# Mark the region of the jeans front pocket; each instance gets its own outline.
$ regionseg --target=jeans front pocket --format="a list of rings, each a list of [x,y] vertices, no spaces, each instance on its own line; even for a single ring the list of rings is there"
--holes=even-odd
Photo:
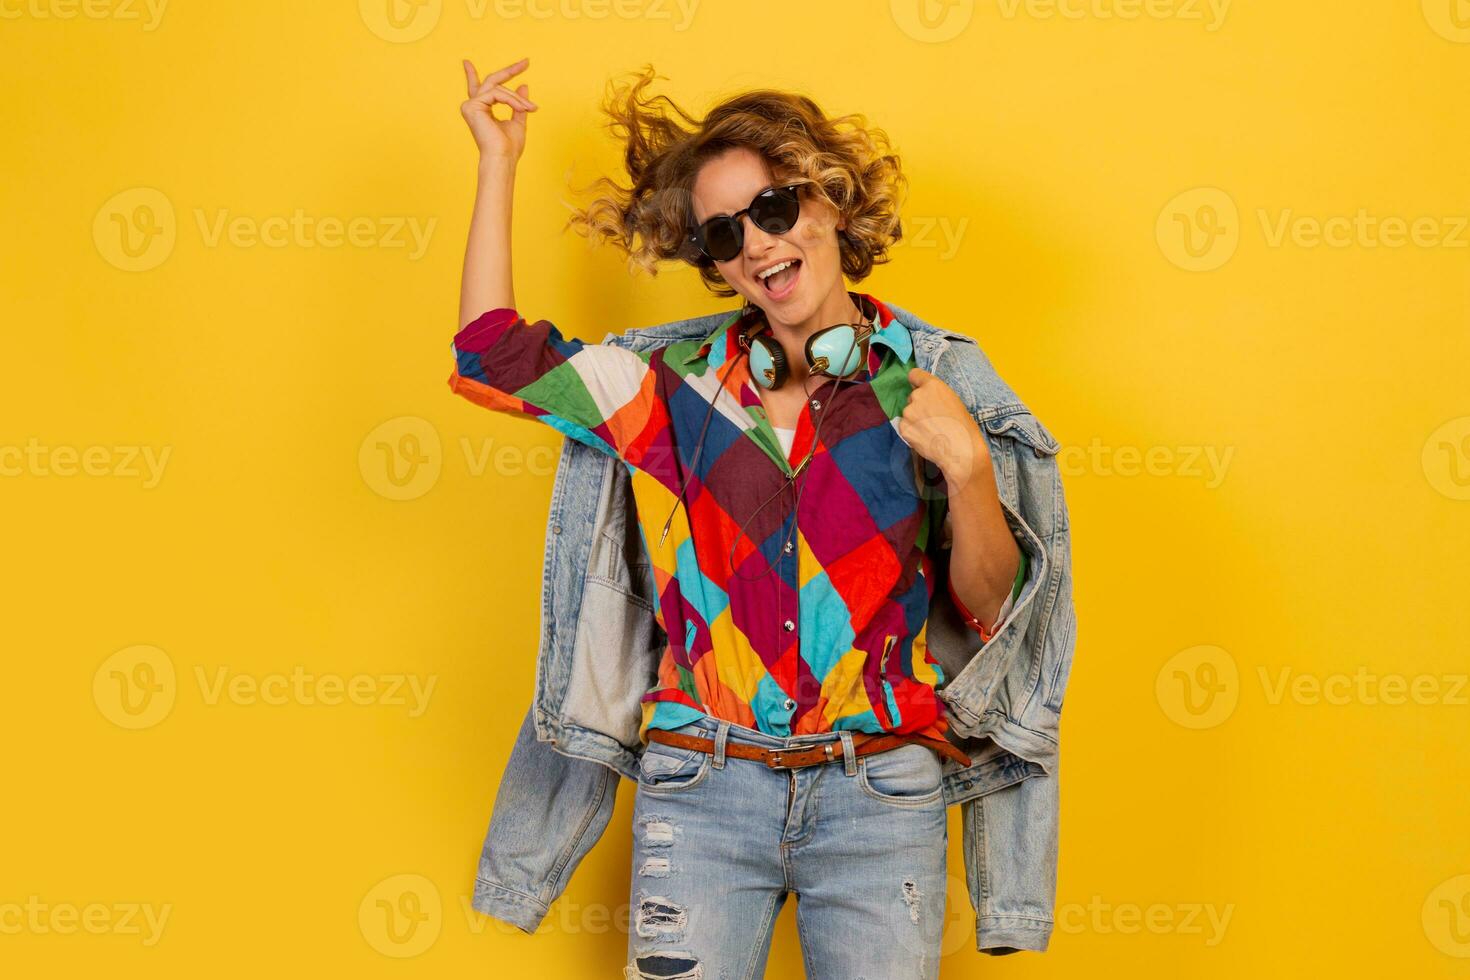
[[[862,789],[867,795],[892,805],[916,807],[931,804],[942,796],[942,762],[937,753],[922,744],[909,743],[888,750],[859,757],[857,778]]]
[[[711,768],[712,756],[701,750],[684,748],[655,741],[650,741],[639,760],[639,789],[650,792],[669,792],[686,789],[702,782]]]

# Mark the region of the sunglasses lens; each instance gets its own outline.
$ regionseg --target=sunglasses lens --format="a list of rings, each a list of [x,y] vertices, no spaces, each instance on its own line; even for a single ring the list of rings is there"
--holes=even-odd
[[[799,215],[800,203],[795,186],[772,189],[762,193],[753,201],[749,212],[753,221],[766,232],[773,234],[780,234],[790,231],[794,226]]]
[[[738,255],[742,246],[742,236],[739,224],[729,217],[720,217],[705,223],[702,229],[703,245],[706,254],[718,261],[728,261]]]

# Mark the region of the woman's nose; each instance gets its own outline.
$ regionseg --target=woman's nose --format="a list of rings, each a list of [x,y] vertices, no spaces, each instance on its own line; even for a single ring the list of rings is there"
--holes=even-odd
[[[777,240],[777,236],[767,232],[759,227],[748,215],[742,215],[744,244],[747,254],[758,255],[768,250],[771,245]]]

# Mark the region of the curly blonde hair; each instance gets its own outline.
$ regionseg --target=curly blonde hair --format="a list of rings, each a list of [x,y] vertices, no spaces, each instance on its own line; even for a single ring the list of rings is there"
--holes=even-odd
[[[874,265],[889,262],[888,248],[901,240],[900,197],[907,180],[883,130],[868,127],[864,116],[855,113],[829,119],[811,98],[773,89],[751,90],[723,100],[697,121],[666,96],[649,96],[645,91],[657,76],[650,64],[624,85],[610,84],[604,107],[612,133],[625,143],[625,164],[631,183],[627,188],[604,176],[583,190],[604,189],[585,208],[575,209],[563,229],[574,228],[590,240],[613,245],[626,254],[630,263],[656,276],[659,261],[684,261],[696,267],[708,290],[719,296],[735,296],[713,262],[688,240],[693,227],[692,189],[702,164],[733,148],[745,147],[762,156],[780,181],[805,183],[802,190],[846,218],[846,227],[838,231],[842,273],[855,283],[869,276]]]

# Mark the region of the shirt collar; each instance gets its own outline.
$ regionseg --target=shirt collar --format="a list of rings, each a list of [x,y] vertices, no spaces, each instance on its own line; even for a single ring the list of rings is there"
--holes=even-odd
[[[852,293],[855,299],[865,301],[863,305],[876,311],[874,318],[875,330],[870,339],[869,371],[876,367],[875,346],[886,346],[893,351],[901,363],[908,363],[912,356],[912,339],[908,327],[896,318],[886,304],[867,293]],[[719,367],[730,356],[738,352],[738,339],[739,331],[749,326],[751,321],[737,312],[721,322],[701,343],[696,349],[684,357],[683,364],[689,364],[700,358],[707,358],[711,367]]]

